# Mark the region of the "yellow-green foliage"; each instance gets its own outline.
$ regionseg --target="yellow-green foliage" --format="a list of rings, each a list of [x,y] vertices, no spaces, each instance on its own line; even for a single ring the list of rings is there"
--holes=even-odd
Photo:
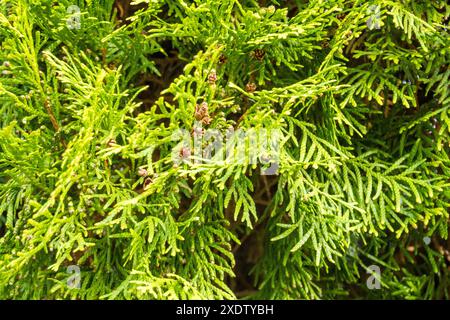
[[[172,0],[100,1],[0,0],[0,298],[31,299],[73,298],[78,299],[226,299],[245,298],[280,299],[381,298],[449,298],[450,246],[448,241],[450,184],[449,6],[446,1],[330,0],[257,1],[253,0]],[[277,175],[262,175],[263,164],[246,161],[173,161],[177,130],[194,131],[199,119],[208,130],[267,130],[280,133]],[[380,267],[380,289],[370,289],[366,282],[370,266]],[[186,160],[194,157],[189,147],[175,152]]]

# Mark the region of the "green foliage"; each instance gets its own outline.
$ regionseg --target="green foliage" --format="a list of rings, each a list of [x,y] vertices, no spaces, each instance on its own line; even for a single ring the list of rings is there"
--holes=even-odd
[[[304,299],[359,298],[448,299],[450,294],[450,245],[448,240],[450,197],[450,102],[449,85],[450,37],[448,27],[450,8],[446,1],[328,0],[259,1],[253,0],[196,1],[178,0],[94,1],[0,0],[0,298],[44,299]],[[227,153],[216,152],[210,161],[198,161],[190,148],[187,156],[173,134],[180,130],[195,131],[198,124],[197,109],[203,102],[209,108],[205,128],[219,132],[260,129],[279,134],[278,175],[261,175],[264,165],[245,159],[238,160],[237,139]],[[368,289],[367,270],[372,264],[381,268],[381,289]],[[66,11],[71,4],[80,7],[80,28],[71,28],[67,23],[73,13]],[[70,266],[80,267],[80,287],[69,286]],[[262,149],[245,140],[257,159],[267,156]],[[194,160],[174,162],[173,155]]]

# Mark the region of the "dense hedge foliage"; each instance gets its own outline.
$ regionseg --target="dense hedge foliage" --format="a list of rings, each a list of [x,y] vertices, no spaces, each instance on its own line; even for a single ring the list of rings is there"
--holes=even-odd
[[[440,0],[311,0],[222,0],[173,0],[99,1],[0,0],[0,298],[33,299],[71,298],[80,299],[226,299],[245,298],[282,299],[379,298],[450,298],[450,243],[448,239],[450,203],[450,106],[449,83],[450,39],[448,27],[450,5]],[[205,148],[212,145],[204,133],[232,131],[264,131],[277,145],[272,147],[253,141],[249,135],[200,159],[196,142]],[[245,152],[253,151],[256,159],[236,158],[238,141],[248,143]],[[193,144],[181,142],[173,134],[180,131],[201,138]],[[265,172],[274,164],[275,172]]]

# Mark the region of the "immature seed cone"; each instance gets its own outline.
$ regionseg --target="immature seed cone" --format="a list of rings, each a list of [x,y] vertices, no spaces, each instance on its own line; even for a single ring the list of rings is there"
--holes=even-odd
[[[180,150],[179,154],[181,158],[186,159],[191,156],[191,151],[189,147],[182,147]]]
[[[206,116],[201,120],[202,124],[206,125],[210,124],[212,120],[211,119],[209,116]]]
[[[227,57],[225,55],[221,54],[219,58],[219,63],[222,64],[226,63],[227,59]]]
[[[138,175],[142,177],[147,177],[148,175],[148,171],[144,168],[139,168],[138,171]]]
[[[253,56],[254,58],[259,61],[262,61],[265,55],[265,51],[261,49],[256,49],[255,51],[254,49]]]
[[[113,147],[113,146],[117,145],[116,140],[114,139],[109,139],[107,143],[108,148],[109,147]]]
[[[257,87],[255,83],[251,82],[249,83],[247,83],[245,87],[245,90],[250,93],[253,93],[255,90],[256,92],[256,89]]]
[[[202,102],[200,105],[196,105],[195,109],[195,113],[194,114],[195,118],[199,121],[201,121],[203,118],[208,116],[208,106],[206,102]]]
[[[214,69],[212,70],[211,71],[208,76],[208,83],[212,85],[217,81],[217,74],[215,70]]]
[[[153,180],[151,178],[147,177],[144,182],[143,187],[144,190],[147,190],[153,182]]]

